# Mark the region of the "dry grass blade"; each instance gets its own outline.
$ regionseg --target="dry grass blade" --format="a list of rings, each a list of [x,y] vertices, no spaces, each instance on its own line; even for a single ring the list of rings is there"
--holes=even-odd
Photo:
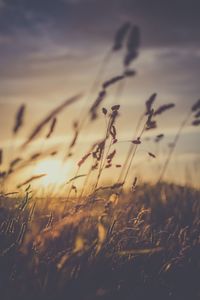
[[[30,158],[30,161],[34,160],[41,156],[43,154],[40,152],[36,152],[38,153],[34,153]]]
[[[0,149],[0,166],[3,162],[3,151],[4,150]]]
[[[22,163],[22,158],[18,157],[16,158],[10,162],[9,166],[8,173],[9,174],[15,171],[14,167],[20,163],[21,161]]]
[[[76,143],[78,136],[78,132],[77,130],[74,134],[74,136],[72,140],[70,145],[69,146],[69,150],[70,148],[71,150],[72,146],[73,148]]]
[[[73,124],[74,135],[72,140],[69,146],[69,150],[71,150],[71,148],[73,148],[76,143],[79,133],[79,129],[78,126],[79,128],[78,122],[75,121]]]
[[[70,105],[74,103],[80,99],[81,95],[79,95],[81,94],[77,95],[68,99],[65,101],[51,112],[36,126],[30,135],[27,140],[23,145],[23,147],[27,146],[39,133],[45,125],[59,113],[65,108]]]
[[[96,189],[95,190],[94,192],[96,192],[100,190],[104,190],[109,189],[113,190],[123,187],[124,183],[125,182],[120,182],[122,183],[117,183],[110,186],[103,186]]]
[[[17,192],[8,192],[10,193],[6,193],[3,195],[8,196],[15,195],[19,193]]]
[[[46,137],[46,138],[50,138],[55,128],[55,127],[57,120],[56,118],[53,118],[50,128],[50,129]]]
[[[10,169],[11,169],[17,164],[22,161],[22,158],[18,157],[16,158],[10,162]]]
[[[39,174],[41,175],[36,175],[31,177],[22,183],[17,186],[17,188],[21,188],[21,187],[30,183],[31,182],[41,178],[47,175],[45,174]]]
[[[136,189],[137,182],[138,178],[136,177],[135,177],[131,187],[131,190],[134,192]]]
[[[13,133],[16,134],[21,126],[23,125],[23,121],[25,109],[25,105],[21,105],[18,111],[17,112],[16,116],[15,123],[13,130]]]
[[[140,255],[144,254],[142,255],[152,254],[154,253],[163,251],[163,248],[161,247],[156,247],[154,248],[149,248],[139,249],[135,249],[123,251],[118,252],[118,254],[123,256],[126,255],[124,256],[129,255]]]
[[[66,184],[68,184],[76,179],[77,179],[87,176],[87,174],[81,174],[83,175],[79,175],[75,176],[69,180]]]

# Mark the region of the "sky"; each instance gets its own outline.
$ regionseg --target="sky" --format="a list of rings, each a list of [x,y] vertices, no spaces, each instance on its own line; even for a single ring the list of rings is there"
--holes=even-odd
[[[167,113],[160,122],[161,129],[167,133],[167,143],[172,139],[181,121],[194,102],[200,97],[199,79],[200,75],[200,20],[199,16],[200,4],[199,0],[151,0],[33,0],[0,0],[0,134],[2,147],[8,147],[15,114],[18,106],[22,103],[26,104],[27,110],[26,127],[19,138],[24,138],[35,124],[50,110],[69,96],[82,92],[87,96],[88,92],[106,54],[112,46],[114,35],[119,26],[127,21],[139,26],[141,33],[141,44],[138,59],[131,65],[137,72],[136,76],[126,83],[126,92],[120,98],[122,119],[120,125],[122,129],[121,134],[122,139],[129,139],[138,115],[143,111],[145,102],[151,93],[158,92],[158,104],[173,102],[177,105],[173,112]],[[200,141],[198,128],[188,126],[185,130],[177,150],[179,157],[182,155],[184,161],[199,160]],[[56,137],[59,141],[69,134],[68,127],[76,112],[79,116],[89,102],[81,101],[79,105],[69,109],[68,115],[62,114]],[[123,52],[114,56],[104,72],[102,80],[108,79],[112,75],[120,74],[123,70],[122,61]],[[115,100],[115,92],[114,88],[109,96],[107,106],[111,105]],[[94,137],[96,130],[102,124],[97,122],[93,127],[90,134]],[[92,94],[90,102],[96,96]]]

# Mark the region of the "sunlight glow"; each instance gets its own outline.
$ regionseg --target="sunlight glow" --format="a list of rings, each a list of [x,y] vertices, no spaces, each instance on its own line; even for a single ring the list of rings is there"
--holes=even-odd
[[[60,185],[66,182],[70,175],[70,173],[73,167],[73,163],[72,161],[68,161],[68,162],[64,164],[61,160],[52,160],[48,159],[50,160],[45,160],[38,162],[34,169],[34,175],[39,174],[46,174],[46,176],[42,178],[39,182],[40,187],[41,186],[46,187],[50,185]]]

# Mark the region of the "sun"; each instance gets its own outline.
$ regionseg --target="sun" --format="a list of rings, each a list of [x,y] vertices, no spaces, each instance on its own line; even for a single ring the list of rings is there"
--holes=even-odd
[[[33,175],[42,174],[47,174],[39,180],[38,184],[41,186],[46,187],[50,185],[60,185],[64,183],[68,180],[69,177],[73,167],[73,163],[69,161],[66,163],[64,163],[60,160],[56,159],[52,160],[48,159],[50,160],[45,160],[38,162],[34,169],[33,174]]]

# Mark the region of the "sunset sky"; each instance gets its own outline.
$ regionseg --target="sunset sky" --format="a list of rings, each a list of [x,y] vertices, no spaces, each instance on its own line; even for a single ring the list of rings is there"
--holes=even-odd
[[[200,0],[155,0],[151,1],[143,0],[0,0],[0,128],[1,148],[9,152],[11,146],[12,130],[16,111],[20,104],[25,103],[26,109],[25,126],[15,140],[14,146],[22,141],[28,134],[33,126],[53,108],[67,98],[81,92],[88,98],[88,92],[106,54],[112,46],[115,33],[121,24],[128,21],[139,26],[141,33],[141,45],[138,59],[132,64],[132,68],[137,72],[136,76],[127,80],[125,90],[119,100],[115,100],[116,88],[112,89],[104,104],[106,108],[120,101],[121,106],[121,116],[119,122],[119,134],[121,142],[121,156],[126,149],[125,141],[131,139],[134,132],[135,125],[144,108],[144,103],[152,93],[157,92],[158,96],[156,105],[172,102],[176,104],[176,108],[158,118],[159,130],[150,133],[153,137],[160,133],[165,133],[166,137],[163,148],[171,141],[181,122],[195,101],[200,98],[200,87],[199,83],[200,73]],[[185,130],[176,151],[176,163],[181,165],[181,172],[189,167],[200,166],[200,146],[199,129],[188,125]],[[61,114],[54,137],[49,145],[59,145],[71,138],[71,124],[94,100],[97,94],[91,94],[88,102],[84,98]],[[85,127],[80,140],[82,151],[78,157],[84,153],[88,141],[94,141],[101,137],[104,119],[91,124],[89,133]],[[121,74],[123,70],[123,51],[115,54],[108,66],[102,79],[103,81],[115,75]],[[154,152],[154,145],[144,145]],[[144,154],[143,150],[138,154],[141,160]],[[170,175],[172,180],[175,176],[172,169]]]

